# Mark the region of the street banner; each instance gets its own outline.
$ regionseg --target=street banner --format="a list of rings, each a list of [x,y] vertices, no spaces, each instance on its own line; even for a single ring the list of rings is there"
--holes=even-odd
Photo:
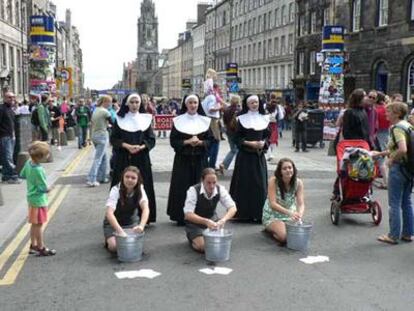
[[[173,125],[173,118],[176,116],[172,115],[155,115],[154,120],[155,118],[155,122],[154,129],[157,130],[171,130]]]
[[[60,96],[64,96],[71,97],[73,96],[73,78],[72,80],[73,73],[73,69],[70,67],[62,67],[57,69],[57,89],[58,91]]]
[[[238,64],[236,63],[227,63],[226,66],[226,77],[237,77],[238,75]]]
[[[54,22],[54,18],[50,16],[35,15],[30,17],[30,44],[35,45],[55,45],[55,35]]]
[[[323,30],[322,51],[343,51],[344,49],[344,27],[342,26],[336,25],[334,26],[325,26],[324,25]]]

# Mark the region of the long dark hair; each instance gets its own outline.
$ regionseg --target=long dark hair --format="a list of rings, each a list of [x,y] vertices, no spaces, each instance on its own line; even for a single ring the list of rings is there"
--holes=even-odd
[[[282,200],[286,199],[285,198],[285,194],[287,190],[283,181],[282,172],[282,167],[284,163],[288,162],[292,164],[293,170],[293,175],[289,184],[290,188],[294,187],[297,181],[297,171],[296,167],[294,163],[291,159],[287,158],[283,158],[281,159],[280,159],[277,165],[274,175],[275,176],[277,185],[280,190]]]
[[[130,93],[125,96],[122,101],[121,106],[117,114],[119,116],[122,118],[129,112],[128,102],[130,95],[135,94],[140,95],[136,93]],[[141,104],[139,110],[140,113],[146,113],[146,111],[144,106],[142,103],[142,99],[140,96],[141,100]]]
[[[242,103],[242,109],[240,113],[238,114],[241,115],[247,113],[249,110],[247,103],[247,99],[251,96],[256,94],[249,94],[245,96]],[[264,103],[262,99],[257,95],[259,99],[259,110],[258,110],[260,114],[265,115],[266,113],[264,107]]]
[[[187,94],[189,95],[185,95],[183,99],[181,104],[180,115],[186,113],[188,109],[187,108],[185,102],[188,96],[195,95],[198,99],[198,106],[197,113],[200,115],[204,116],[206,115],[203,108],[201,104],[200,97],[199,98],[198,94]]]
[[[142,175],[141,175],[140,171],[137,167],[133,166],[127,166],[122,173],[120,181],[120,198],[121,206],[125,206],[127,199],[128,194],[126,186],[124,184],[124,175],[128,172],[132,172],[136,174],[138,178],[137,179],[137,183],[133,190],[133,195],[137,205],[142,196],[141,187],[143,183]]]
[[[357,89],[355,89],[351,94],[349,100],[349,107],[355,109],[362,109],[363,107],[363,100],[365,96],[365,91],[361,88]]]

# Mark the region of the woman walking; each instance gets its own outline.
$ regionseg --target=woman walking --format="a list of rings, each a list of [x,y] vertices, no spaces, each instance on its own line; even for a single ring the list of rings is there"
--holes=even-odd
[[[151,126],[152,120],[152,115],[145,112],[139,95],[135,93],[125,96],[120,109],[117,114],[117,118],[111,134],[111,142],[113,146],[113,173],[111,187],[117,185],[120,181],[121,174],[127,166],[134,166],[138,168],[142,174],[144,187],[148,196],[150,213],[149,222],[156,222],[156,205],[150,156],[149,152],[155,145],[155,136]]]

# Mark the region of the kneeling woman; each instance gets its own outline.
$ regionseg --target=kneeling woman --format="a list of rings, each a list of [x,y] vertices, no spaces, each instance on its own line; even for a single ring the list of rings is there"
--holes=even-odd
[[[187,237],[193,249],[199,252],[204,252],[204,239],[202,235],[203,230],[207,228],[215,230],[223,227],[227,220],[231,219],[237,211],[235,204],[228,192],[223,186],[217,184],[217,177],[214,169],[210,168],[207,168],[202,171],[201,178],[201,183],[190,187],[187,192],[184,209],[186,224],[186,231]],[[216,210],[217,204],[220,202],[228,212],[220,219],[217,215]]]
[[[292,160],[283,157],[278,163],[274,176],[269,179],[268,186],[268,197],[264,205],[262,222],[265,227],[265,230],[271,234],[280,244],[284,244],[286,241],[286,227],[285,222],[289,220],[297,221],[301,219],[303,216],[305,208],[304,201],[304,191],[303,182],[297,176],[297,170]]]
[[[104,228],[105,244],[107,248],[110,252],[117,252],[116,240],[114,234],[117,234],[121,236],[126,236],[124,229],[131,229],[138,233],[142,233],[148,220],[149,214],[148,199],[144,189],[142,177],[139,170],[135,166],[130,166],[125,168],[120,178],[121,182],[111,188],[110,194],[106,204],[107,208],[103,228]]]

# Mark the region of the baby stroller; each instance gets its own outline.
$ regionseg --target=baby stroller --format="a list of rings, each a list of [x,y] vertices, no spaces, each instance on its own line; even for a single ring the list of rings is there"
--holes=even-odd
[[[374,225],[379,225],[382,218],[382,213],[380,204],[376,201],[372,199],[372,183],[376,175],[377,170],[374,164],[367,170],[362,178],[358,178],[358,173],[349,166],[352,160],[359,156],[365,156],[361,159],[369,160],[373,163],[371,158],[367,153],[370,149],[368,143],[362,140],[341,140],[337,146],[337,167],[339,190],[339,196],[332,201],[330,213],[332,223],[338,225],[341,214],[352,214],[371,213]],[[349,156],[348,160],[343,160],[345,156]]]

